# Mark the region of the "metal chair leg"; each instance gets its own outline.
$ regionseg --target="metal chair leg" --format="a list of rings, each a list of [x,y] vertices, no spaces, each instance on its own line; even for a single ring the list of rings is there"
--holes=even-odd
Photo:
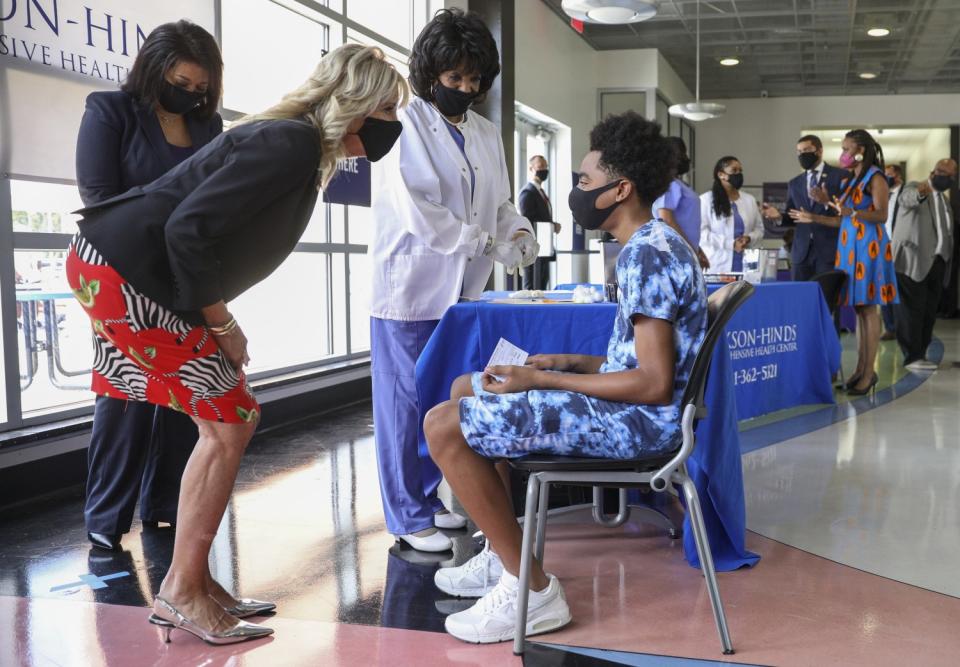
[[[718,587],[712,556],[696,488],[693,482],[684,471],[682,483],[684,493],[686,500],[697,551],[701,566],[706,582],[716,625],[724,654],[733,654],[734,652]]]
[[[548,517],[549,495],[549,490],[550,486],[549,482],[540,482],[537,516],[536,534],[534,546],[534,550],[535,558],[542,563],[545,546],[545,535]]]
[[[520,570],[518,574],[518,594],[514,644],[513,651],[515,655],[522,655],[524,651],[530,576],[532,563],[533,539],[537,527],[533,525],[536,514],[536,506],[539,500],[540,478],[536,472],[529,476],[527,484],[526,499],[521,554]]]
[[[619,506],[617,515],[614,518],[608,519],[604,511],[603,494],[603,488],[594,486],[593,489],[593,519],[599,524],[609,528],[616,528],[626,523],[630,516],[630,508],[627,497],[627,489],[623,488],[618,489]]]

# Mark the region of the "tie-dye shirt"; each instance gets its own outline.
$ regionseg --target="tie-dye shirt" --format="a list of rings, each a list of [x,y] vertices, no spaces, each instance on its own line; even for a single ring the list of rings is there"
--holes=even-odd
[[[613,372],[636,368],[637,360],[632,317],[638,315],[665,320],[673,323],[675,346],[675,372],[673,401],[668,406],[640,405],[635,407],[661,430],[661,441],[673,438],[677,431],[680,415],[680,402],[697,354],[704,339],[707,323],[706,287],[697,259],[690,247],[672,228],[660,220],[654,220],[637,230],[621,252],[616,266],[620,297],[614,328],[608,345],[607,358],[599,372]]]
[[[656,220],[641,227],[631,238],[618,259],[617,275],[620,288],[620,302],[608,349],[608,356],[600,372],[614,372],[638,367],[632,317],[639,314],[672,322],[676,344],[676,366],[674,399],[670,405],[659,406],[612,402],[570,391],[541,390],[499,395],[483,391],[481,372],[473,375],[474,397],[460,399],[460,426],[469,445],[481,455],[492,458],[515,458],[531,453],[610,458],[632,458],[643,452],[667,452],[677,447],[679,435],[679,403],[705,332],[707,317],[705,286],[696,258],[687,243],[662,221]]]

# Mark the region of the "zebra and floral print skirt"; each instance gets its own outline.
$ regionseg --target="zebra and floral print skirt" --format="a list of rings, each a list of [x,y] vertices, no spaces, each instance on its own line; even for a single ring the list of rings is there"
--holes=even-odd
[[[79,233],[73,240],[66,261],[67,280],[74,294],[91,319],[95,333],[95,353],[92,375],[92,391],[103,396],[151,403],[176,410],[201,419],[230,423],[250,422],[257,420],[260,409],[242,372],[237,372],[227,361],[207,328],[190,324],[169,310],[140,293],[111,267]]]

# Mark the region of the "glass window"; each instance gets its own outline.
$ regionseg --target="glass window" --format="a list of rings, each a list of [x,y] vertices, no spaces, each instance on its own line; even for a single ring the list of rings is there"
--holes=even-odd
[[[83,206],[76,186],[19,180],[10,180],[12,225],[15,232],[50,233],[76,233],[78,216],[71,213]]]
[[[409,73],[407,54],[402,53],[362,34],[348,29],[347,35],[348,41],[366,45],[376,46],[383,50],[389,62],[391,62],[402,76],[407,77]]]
[[[350,244],[368,246],[372,240],[374,220],[371,208],[358,206],[349,206],[348,239]]]
[[[329,205],[322,202],[322,195],[318,198],[318,202],[315,207],[310,220],[300,240],[305,243],[326,243],[329,239],[328,223],[329,211]]]
[[[369,29],[396,43],[408,48],[413,44],[414,9],[410,0],[393,0],[386,2],[379,0],[350,0],[347,4],[347,17]]]
[[[326,254],[295,252],[269,277],[243,294],[230,304],[230,309],[243,329],[249,343],[249,355],[251,359],[247,372],[253,374],[320,360],[330,355],[327,321],[328,300]]]
[[[89,390],[93,350],[90,320],[67,286],[64,274],[65,250],[53,251],[15,251],[14,256],[16,279],[18,358],[23,416],[28,417],[51,410],[90,404],[93,397]]]
[[[349,255],[350,283],[350,313],[351,353],[369,350],[370,345],[369,326],[369,305],[371,281],[371,263],[368,255],[355,253]]]
[[[346,254],[336,253],[331,255],[331,268],[330,277],[332,301],[331,319],[333,327],[332,336],[333,353],[338,356],[348,354],[347,334],[350,321],[347,315],[347,304],[348,300],[347,283]]]
[[[302,84],[312,72],[329,45],[329,28],[327,24],[309,15],[310,11],[298,4],[298,12],[268,0],[231,0],[222,4],[222,44],[224,63],[224,104],[226,108],[247,113],[259,112],[278,102],[282,96]],[[265,45],[265,36],[282,36],[284,48],[259,48],[254,45]]]

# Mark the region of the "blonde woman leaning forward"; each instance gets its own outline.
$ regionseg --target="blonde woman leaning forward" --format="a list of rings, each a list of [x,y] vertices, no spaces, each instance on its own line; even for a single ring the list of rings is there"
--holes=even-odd
[[[246,337],[228,309],[228,302],[271,273],[293,250],[314,208],[319,188],[333,177],[338,159],[362,153],[375,160],[387,153],[402,131],[395,112],[407,99],[406,83],[379,50],[350,43],[325,56],[307,82],[264,113],[247,118],[156,181],[86,209],[67,259],[67,281],[93,321],[98,343],[94,372],[106,381],[94,384],[113,397],[152,403],[186,412],[199,427],[199,439],[182,477],[173,560],[157,596],[150,621],[167,629],[181,628],[212,644],[226,644],[270,635],[273,629],[239,620],[275,608],[272,603],[235,598],[212,578],[208,565],[210,547],[231,493],[242,455],[256,428],[260,410],[241,369],[248,362]]]

